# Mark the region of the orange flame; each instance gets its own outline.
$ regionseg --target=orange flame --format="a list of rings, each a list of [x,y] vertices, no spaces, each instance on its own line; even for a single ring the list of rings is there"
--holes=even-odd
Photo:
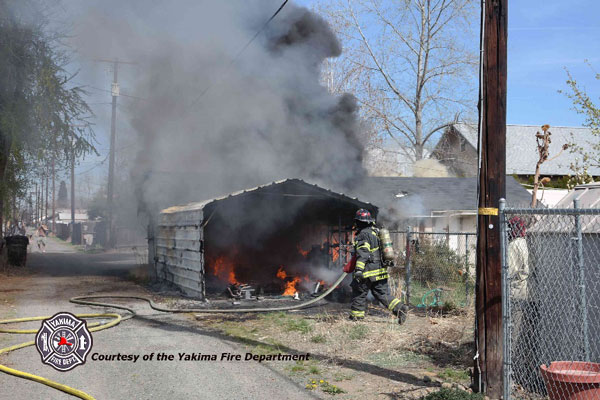
[[[300,245],[297,245],[297,249],[300,254],[305,258],[308,256],[309,252],[308,250],[303,250]]]
[[[281,279],[283,280],[284,279],[287,277],[287,273],[283,270],[283,266],[280,266],[280,267],[277,272],[276,276]]]
[[[290,281],[285,282],[286,287],[284,293],[281,295],[286,296],[293,296],[297,292],[296,285],[301,281],[301,277],[295,277]],[[283,270],[284,266],[280,266],[277,272],[276,276],[284,281],[287,277],[288,279],[288,274]]]
[[[296,284],[300,282],[301,279],[298,277],[294,277],[292,281],[290,281],[286,282],[286,288],[283,294],[283,296],[293,296],[297,292],[296,288]]]
[[[339,257],[339,249],[335,248],[333,249],[332,250],[332,261],[336,263]]]
[[[340,253],[339,249],[340,251],[339,241],[336,237],[332,237],[331,239],[330,246],[330,250],[332,258],[332,261],[335,262],[338,260]]]
[[[224,257],[220,257],[216,259],[213,265],[213,274],[223,281],[227,281],[232,284],[239,284],[242,283],[238,281],[235,276],[234,266],[233,262],[228,260]]]

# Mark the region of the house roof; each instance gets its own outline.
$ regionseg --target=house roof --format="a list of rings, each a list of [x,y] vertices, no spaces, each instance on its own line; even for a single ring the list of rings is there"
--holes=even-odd
[[[66,220],[70,221],[71,219],[71,213],[69,212],[61,212],[57,213],[58,220]],[[75,220],[88,220],[88,214],[86,213],[75,213]]]
[[[535,135],[540,130],[540,126],[528,125],[507,125],[506,134],[506,174],[534,175],[536,163],[539,159]],[[568,175],[573,173],[569,165],[582,161],[582,156],[567,150],[555,159],[551,159],[559,153],[563,145],[575,141],[581,144],[588,142],[597,143],[590,128],[578,127],[568,127],[552,126],[550,129],[552,141],[549,148],[550,160],[545,162],[541,167],[541,175]],[[455,124],[454,128],[473,148],[477,150],[478,137],[477,126],[473,124]],[[592,175],[600,175],[600,167],[590,167],[588,173]]]
[[[397,209],[404,217],[430,215],[432,211],[471,211],[477,209],[477,177],[453,178],[425,178],[403,177],[371,177],[366,180],[364,185],[358,189],[357,194],[368,201],[377,203],[382,207]],[[531,195],[512,176],[506,176],[506,185],[507,203],[514,207],[530,205]]]
[[[370,203],[362,201],[355,197],[351,197],[343,193],[339,193],[319,186],[315,184],[311,184],[300,179],[284,179],[256,187],[238,191],[219,197],[205,200],[200,202],[195,202],[184,205],[169,207],[161,211],[161,214],[167,214],[190,211],[199,210],[213,203],[234,197],[257,192],[263,190],[277,186],[285,186],[286,191],[286,195],[293,196],[307,196],[314,197],[333,198],[352,203],[358,208],[366,208],[372,211],[376,212],[378,207]]]

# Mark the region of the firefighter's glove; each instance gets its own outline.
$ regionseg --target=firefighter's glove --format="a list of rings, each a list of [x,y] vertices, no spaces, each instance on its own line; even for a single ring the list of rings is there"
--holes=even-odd
[[[361,270],[355,270],[354,273],[354,279],[359,282],[362,282],[364,280],[363,271]]]
[[[390,261],[385,261],[384,264],[386,267],[393,268],[395,267],[395,262],[392,260],[388,260]]]

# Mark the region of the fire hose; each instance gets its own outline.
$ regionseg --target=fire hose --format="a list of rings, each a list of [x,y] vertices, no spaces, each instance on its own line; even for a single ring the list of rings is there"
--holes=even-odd
[[[81,318],[114,318],[107,323],[94,322],[87,325],[91,333],[113,327],[126,320],[136,316],[136,312],[131,308],[121,305],[92,301],[88,299],[108,298],[141,300],[147,302],[152,309],[162,312],[175,313],[241,313],[287,311],[295,310],[307,307],[321,300],[331,293],[346,277],[347,273],[343,272],[335,282],[322,294],[308,301],[298,304],[280,307],[264,308],[209,309],[201,308],[192,308],[172,309],[161,307],[147,297],[119,295],[93,295],[72,297],[69,301],[76,304],[121,309],[130,313],[123,316],[117,313],[75,314]],[[40,383],[82,399],[89,400],[96,400],[92,396],[82,391],[46,378],[8,367],[0,363],[0,371],[8,374]],[[51,316],[39,316],[13,319],[0,320],[0,325],[45,320]],[[36,341],[30,341],[0,349],[0,355],[34,345]],[[19,334],[26,334],[37,333],[38,329],[27,329],[17,330],[0,328],[0,333]]]

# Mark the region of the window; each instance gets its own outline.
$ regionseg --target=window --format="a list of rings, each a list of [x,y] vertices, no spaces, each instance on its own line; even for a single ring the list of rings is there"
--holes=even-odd
[[[460,140],[460,150],[461,152],[465,152],[466,150],[466,141],[465,139],[461,137]]]

